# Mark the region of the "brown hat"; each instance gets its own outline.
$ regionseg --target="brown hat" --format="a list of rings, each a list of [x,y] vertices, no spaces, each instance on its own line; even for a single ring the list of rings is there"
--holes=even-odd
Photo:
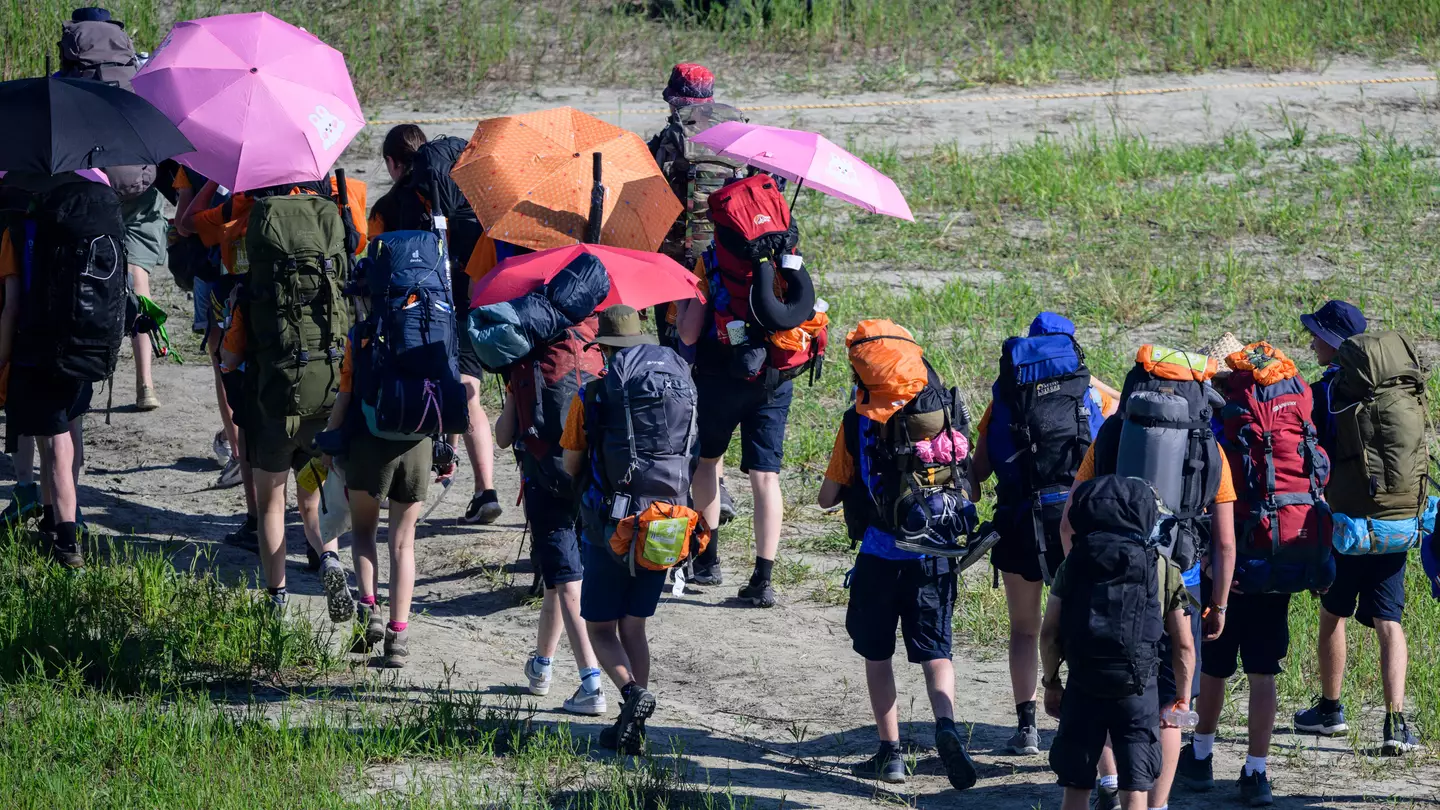
[[[632,307],[620,303],[609,307],[600,312],[598,317],[599,325],[598,333],[594,343],[614,347],[628,347],[643,344],[658,343],[654,336],[644,332],[639,313]]]
[[[1201,351],[1216,361],[1222,371],[1228,371],[1225,361],[1230,354],[1244,350],[1244,344],[1230,332],[1226,332],[1218,338],[1203,347]]]

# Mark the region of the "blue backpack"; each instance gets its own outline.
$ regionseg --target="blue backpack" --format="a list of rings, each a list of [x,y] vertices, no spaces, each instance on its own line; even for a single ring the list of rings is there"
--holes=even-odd
[[[356,358],[364,356],[365,362],[356,362],[356,392],[368,431],[380,438],[404,440],[435,434],[464,432],[468,426],[467,394],[460,379],[455,310],[443,246],[438,236],[430,231],[395,231],[382,234],[371,242],[366,258],[357,270],[369,294],[370,313],[356,334],[364,349],[357,348]]]

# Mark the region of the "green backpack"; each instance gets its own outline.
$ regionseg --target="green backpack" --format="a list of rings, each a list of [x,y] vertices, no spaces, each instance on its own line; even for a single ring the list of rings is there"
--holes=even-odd
[[[328,415],[336,396],[347,335],[353,321],[350,305],[343,291],[348,268],[344,226],[335,201],[315,194],[259,198],[251,210],[246,238],[250,269],[246,283],[249,308],[246,322],[256,399],[265,418],[286,420],[287,431],[293,436],[302,421]]]
[[[1412,344],[1396,331],[1358,334],[1342,343],[1336,359],[1339,370],[1330,387],[1329,404],[1338,434],[1332,474],[1325,492],[1331,510],[1350,516],[1390,520],[1417,516],[1425,506],[1428,463],[1425,375]]]

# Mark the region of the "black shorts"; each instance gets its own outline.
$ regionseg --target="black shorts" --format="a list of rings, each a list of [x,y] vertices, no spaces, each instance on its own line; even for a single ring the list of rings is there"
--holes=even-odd
[[[724,455],[738,426],[741,434],[741,472],[779,472],[782,465],[786,424],[793,395],[793,380],[783,382],[772,392],[767,392],[765,385],[716,374],[696,373],[695,378],[697,393],[697,417],[702,459],[718,458]]]
[[[70,422],[81,417],[90,410],[93,388],[92,383],[79,381],[57,372],[30,367],[12,365],[5,404],[7,449],[11,453],[13,444],[20,436],[39,437],[52,437],[68,432]]]
[[[1173,645],[1167,632],[1162,638],[1159,653],[1159,672],[1157,677],[1159,706],[1169,706],[1176,700],[1179,694],[1175,681],[1173,666]],[[1197,659],[1194,665],[1190,696],[1192,700],[1199,696],[1202,656],[1202,615],[1199,609],[1192,607],[1188,612]],[[1197,604],[1204,604],[1201,595],[1203,587],[1208,587],[1207,583],[1186,587]]]
[[[475,352],[468,333],[469,309],[461,303],[460,296],[457,295],[456,308],[457,320],[458,364],[460,374],[482,380],[486,372]]]
[[[1403,553],[1377,555],[1349,555],[1335,554],[1336,575],[1334,584],[1321,598],[1322,607],[1331,614],[1343,618],[1354,616],[1365,626],[1373,627],[1376,620],[1400,622],[1405,602],[1404,579],[1408,555]]]
[[[897,623],[901,632],[909,661],[916,664],[951,657],[953,632],[952,619],[957,593],[957,576],[948,560],[931,558],[926,560],[888,560],[871,554],[860,553],[849,576],[850,594],[846,617],[846,628],[856,653],[871,661],[889,660],[894,654]]]
[[[993,523],[1001,538],[991,552],[991,564],[1001,572],[1020,576],[1028,582],[1043,582],[1046,578],[1040,564],[1041,553],[1032,511],[1029,507],[997,509]],[[1064,559],[1064,549],[1060,535],[1060,523],[1064,505],[1062,500],[1058,509],[1045,509],[1040,522],[1045,544],[1045,557],[1051,577]]]
[[[1227,679],[1237,671],[1237,658],[1243,659],[1244,673],[1254,675],[1276,675],[1283,671],[1281,663],[1288,653],[1289,638],[1288,615],[1291,594],[1252,594],[1232,593],[1228,606],[1224,630],[1217,640],[1203,642],[1202,673],[1211,677]]]
[[[542,486],[526,481],[524,485],[524,507],[532,538],[533,557],[539,568],[545,587],[552,590],[558,585],[582,580],[584,570],[580,555],[577,530],[578,504],[574,501],[561,498]]]
[[[1067,688],[1063,698],[1058,730],[1050,749],[1049,762],[1061,787],[1091,790],[1096,780],[1098,762],[1108,734],[1112,743],[1118,770],[1118,788],[1125,791],[1146,791],[1152,788],[1161,770],[1161,749],[1158,736],[1159,710],[1156,684],[1152,681],[1145,694],[1113,700],[1095,699],[1077,688]]]
[[[221,377],[222,386],[227,402],[232,412],[232,421],[240,430],[248,430],[249,410],[244,392],[244,384],[245,372],[240,370],[222,372]]]
[[[321,452],[312,445],[315,435],[325,429],[327,422],[325,418],[312,419],[301,422],[295,435],[289,435],[283,419],[255,418],[247,425],[244,443],[247,457],[246,461],[256,470],[274,474],[290,472],[299,473],[311,460],[320,458]]]

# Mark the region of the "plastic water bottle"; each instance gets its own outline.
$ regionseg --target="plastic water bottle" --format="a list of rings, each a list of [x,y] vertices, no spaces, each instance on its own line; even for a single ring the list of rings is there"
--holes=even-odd
[[[1174,704],[1165,710],[1162,716],[1166,722],[1176,726],[1183,730],[1193,730],[1198,724],[1198,713],[1192,709],[1180,709],[1178,704]]]

